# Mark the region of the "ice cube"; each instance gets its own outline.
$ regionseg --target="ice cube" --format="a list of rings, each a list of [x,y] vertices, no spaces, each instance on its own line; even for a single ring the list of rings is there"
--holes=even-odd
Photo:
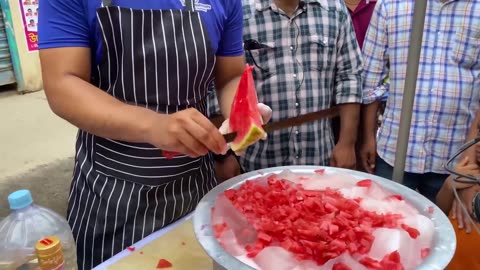
[[[214,210],[214,215],[218,215],[221,216],[227,225],[228,228],[231,229],[236,236],[239,244],[244,245],[252,244],[256,241],[257,233],[253,226],[248,222],[244,216],[231,202],[224,194],[218,196],[216,202]]]
[[[416,245],[420,245],[420,249],[426,248],[430,248],[431,246],[434,234],[434,225],[433,221],[429,218],[425,216],[420,214],[415,214],[417,215],[407,216],[401,222],[418,230],[420,233],[419,238],[418,236]]]
[[[298,264],[298,262],[293,254],[281,247],[272,247],[266,247],[252,260],[257,264],[259,269],[266,270],[291,270],[295,268]]]
[[[420,252],[421,250],[415,240],[410,237],[408,233],[404,230],[400,229],[396,229],[378,228],[373,233],[375,239],[368,255],[370,257],[377,260],[382,260],[383,257],[395,251],[399,252],[402,265],[404,266],[405,270],[414,269],[421,261]]]
[[[221,245],[227,252],[233,256],[241,256],[246,254],[246,252],[245,248],[238,243],[236,239],[235,235],[231,229],[228,229],[228,230],[224,232],[218,240]]]
[[[359,180],[351,175],[344,173],[340,173],[326,174],[312,174],[312,180],[303,182],[304,189],[313,190],[320,190],[328,188],[337,189],[347,188],[355,186],[356,182]]]
[[[343,188],[339,190],[345,198],[351,199],[360,198],[365,198],[368,190],[366,187],[361,187],[355,186],[353,187]]]

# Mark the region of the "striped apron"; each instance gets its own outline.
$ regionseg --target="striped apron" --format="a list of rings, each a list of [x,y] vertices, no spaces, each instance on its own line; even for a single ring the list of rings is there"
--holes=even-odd
[[[148,144],[122,142],[96,136],[80,130],[77,138],[74,174],[70,192],[67,217],[76,241],[79,269],[91,269],[141,239],[191,212],[206,193],[216,185],[211,155],[198,158],[183,156],[166,159],[160,150]],[[206,99],[207,91],[213,80],[212,72],[215,64],[215,56],[199,13],[195,11],[193,0],[185,0],[185,10],[136,10],[111,5],[111,0],[103,0],[102,6],[97,11],[97,18],[103,46],[103,59],[92,74],[92,83],[123,102],[145,107],[158,112],[169,114],[188,108],[195,108],[206,115]]]

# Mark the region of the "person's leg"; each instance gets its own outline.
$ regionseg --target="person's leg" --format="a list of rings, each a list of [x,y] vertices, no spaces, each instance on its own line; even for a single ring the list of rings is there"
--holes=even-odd
[[[391,180],[392,179],[393,171],[393,167],[391,166],[382,159],[379,157],[377,157],[375,163],[375,170],[374,174],[381,177]]]
[[[338,142],[340,134],[340,117],[333,117],[331,121],[333,135],[334,137],[334,143],[336,144]]]
[[[391,180],[392,180],[393,172],[393,167],[387,163],[382,159],[379,157],[376,158],[375,171],[375,175]],[[418,182],[417,175],[412,173],[405,172],[404,175],[403,179],[402,184],[414,190],[416,190],[418,186]]]
[[[449,174],[426,173],[420,184],[419,189],[420,193],[426,197],[430,200],[435,203],[436,199],[436,196],[440,190],[444,182],[447,178]]]

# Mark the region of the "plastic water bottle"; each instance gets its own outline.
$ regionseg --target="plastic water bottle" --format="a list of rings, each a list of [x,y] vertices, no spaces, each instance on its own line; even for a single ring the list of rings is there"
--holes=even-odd
[[[49,236],[57,236],[61,241],[61,247],[64,258],[64,269],[69,270],[76,270],[77,268],[75,243],[73,237],[70,227],[64,218],[50,210],[33,204],[33,200],[31,194],[28,190],[19,190],[9,195],[8,200],[11,211],[10,215],[0,222],[0,270],[37,270],[39,266],[35,247],[38,241]]]

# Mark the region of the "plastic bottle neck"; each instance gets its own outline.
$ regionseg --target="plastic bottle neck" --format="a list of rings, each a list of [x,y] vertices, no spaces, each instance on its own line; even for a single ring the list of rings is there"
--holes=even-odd
[[[33,203],[29,205],[19,209],[12,209],[10,210],[12,214],[13,213],[20,213],[25,212],[32,209],[33,207],[34,209],[34,205]]]

